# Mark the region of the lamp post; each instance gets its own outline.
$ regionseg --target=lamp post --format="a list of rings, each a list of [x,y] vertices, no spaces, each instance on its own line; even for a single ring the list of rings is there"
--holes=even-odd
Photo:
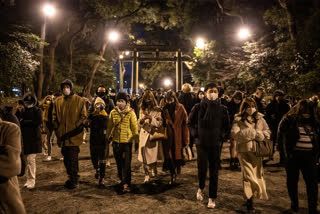
[[[38,81],[37,96],[39,99],[42,97],[42,91],[44,78],[43,65],[43,59],[44,45],[46,33],[46,27],[47,17],[52,17],[54,16],[56,12],[55,8],[51,5],[49,4],[47,4],[43,6],[42,11],[44,15],[44,21],[41,28],[41,38],[39,50],[40,57],[39,62],[40,60],[40,65],[38,77]]]
[[[172,81],[169,79],[165,79],[164,82],[163,82],[165,87],[167,88],[171,86],[172,85]]]
[[[248,39],[251,35],[249,29],[245,27],[241,28],[238,32],[238,37],[240,40],[244,40]]]
[[[197,37],[196,43],[196,47],[200,49],[204,49],[205,47],[205,40],[204,39],[199,37],[198,39]]]

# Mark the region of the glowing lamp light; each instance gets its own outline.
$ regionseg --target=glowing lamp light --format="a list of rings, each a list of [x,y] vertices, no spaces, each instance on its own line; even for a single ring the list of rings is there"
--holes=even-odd
[[[45,5],[42,10],[43,10],[43,13],[47,16],[51,17],[55,15],[56,11],[54,7],[53,6],[48,4],[49,5]]]
[[[122,59],[125,57],[122,55],[120,55],[119,58]]]
[[[164,79],[164,85],[167,87],[171,85],[172,83],[170,79],[166,79],[165,81]]]
[[[240,29],[238,33],[238,37],[240,40],[244,40],[250,37],[250,33],[248,29],[247,28],[244,28]]]
[[[142,83],[140,83],[139,86],[140,88],[144,88],[144,84]]]
[[[196,46],[200,49],[204,49],[205,45],[205,43],[204,39],[200,38],[198,38],[196,42]]]
[[[111,32],[109,35],[109,40],[110,40],[114,42],[118,40],[119,38],[119,34],[116,32]]]
[[[125,54],[127,56],[131,53],[128,51],[126,51]]]

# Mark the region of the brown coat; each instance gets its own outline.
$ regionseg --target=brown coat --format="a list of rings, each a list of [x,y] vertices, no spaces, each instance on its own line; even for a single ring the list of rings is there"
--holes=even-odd
[[[21,168],[21,162],[20,158],[21,148],[21,135],[20,128],[16,125],[9,122],[5,122],[0,119],[0,174],[1,180],[8,179],[7,181],[0,181],[0,213],[17,213],[22,214],[26,213],[24,207],[22,199],[20,194],[19,185],[18,181],[17,176],[20,172]]]
[[[170,115],[167,109],[163,110],[164,119],[166,124],[167,130],[168,139],[163,141],[163,149],[164,155],[166,159],[172,159],[173,157],[173,151],[172,147],[175,150],[174,155],[175,160],[181,160],[183,159],[182,154],[182,148],[186,147],[189,143],[189,130],[187,124],[188,116],[186,111],[182,104],[177,104],[175,107],[175,119],[173,122]]]

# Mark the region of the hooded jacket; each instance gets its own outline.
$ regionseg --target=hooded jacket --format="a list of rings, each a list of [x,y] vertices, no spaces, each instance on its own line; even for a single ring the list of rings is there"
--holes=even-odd
[[[111,137],[113,142],[122,143],[130,143],[134,139],[137,144],[139,141],[138,127],[137,118],[135,113],[133,109],[132,109],[127,105],[125,111],[121,112],[118,107],[117,107],[110,112],[107,128],[106,134],[107,140],[110,136]]]
[[[53,125],[58,139],[67,133],[75,129],[81,125],[87,116],[87,111],[85,105],[85,101],[79,96],[72,93],[68,96],[63,95],[58,97],[55,101],[52,115]],[[83,139],[83,131],[81,133],[68,139],[64,142],[64,146],[81,146]],[[72,81],[66,80],[61,84],[61,88],[64,84],[68,84],[73,86]],[[72,87],[71,90],[72,92]]]
[[[22,214],[26,213],[24,207],[22,199],[20,194],[19,185],[18,181],[17,176],[20,172],[21,166],[20,154],[21,150],[21,134],[20,130],[18,126],[12,123],[3,121],[0,118],[0,181],[0,213],[17,213]]]

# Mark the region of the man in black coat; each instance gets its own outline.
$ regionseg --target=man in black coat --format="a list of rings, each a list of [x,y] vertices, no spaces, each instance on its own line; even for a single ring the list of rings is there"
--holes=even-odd
[[[271,139],[274,143],[273,144],[273,154],[275,151],[275,147],[277,135],[278,126],[282,118],[290,109],[289,105],[285,102],[283,98],[285,94],[284,93],[284,92],[280,90],[276,90],[273,96],[273,100],[267,105],[266,110],[266,114],[265,118],[271,131]],[[282,150],[280,149],[280,164],[283,164],[284,158],[284,154],[281,152]],[[282,145],[279,145],[281,149]]]
[[[42,152],[41,132],[42,116],[42,112],[40,108],[36,106],[37,102],[36,96],[29,92],[25,94],[23,99],[24,103],[25,110],[22,112],[20,120],[24,151],[23,151],[26,158],[26,171],[27,181],[24,186],[32,190],[35,186],[36,172],[36,154]]]
[[[265,91],[263,87],[259,87],[255,90],[257,91],[252,95],[252,97],[255,101],[257,105],[258,109],[257,108],[258,112],[259,112],[265,115],[266,105],[266,101],[265,103],[264,97]]]
[[[213,83],[209,83],[205,88],[205,96],[201,102],[198,115],[198,127],[199,145],[197,145],[198,162],[198,170],[199,188],[197,194],[197,200],[203,200],[203,189],[204,191],[206,177],[208,165],[209,165],[209,197],[208,208],[215,208],[215,201],[217,197],[218,175],[220,160],[220,148],[221,144],[224,140],[227,133],[230,127],[229,117],[228,114],[227,107],[221,104],[218,98],[218,87]]]

